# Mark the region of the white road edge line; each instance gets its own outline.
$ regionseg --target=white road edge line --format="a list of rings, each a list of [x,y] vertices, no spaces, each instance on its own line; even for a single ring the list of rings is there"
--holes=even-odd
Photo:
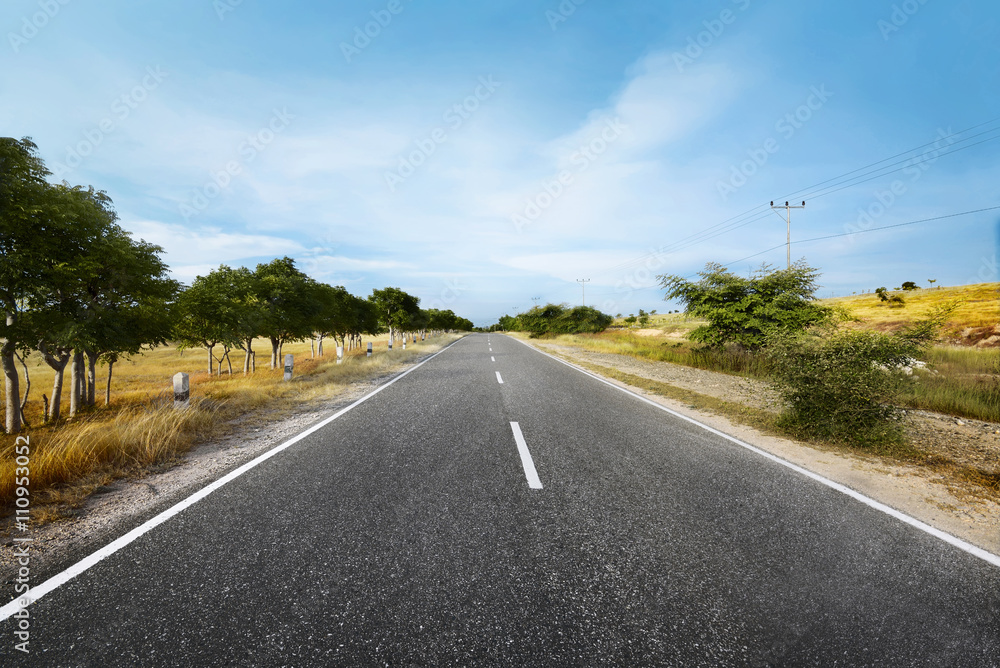
[[[491,356],[491,361],[494,362],[495,362],[495,357]]]
[[[522,463],[524,471],[530,489],[542,489],[543,487],[537,474],[534,464],[518,422],[510,422],[511,427]]]
[[[994,566],[1000,567],[1000,555],[996,555],[988,551],[934,527],[848,487],[804,468],[693,419],[677,412],[575,365],[536,348],[522,341],[515,339],[530,349],[535,351],[609,386],[632,396],[652,406],[699,427],[742,447],[844,494],[876,510],[886,514],[919,530],[937,538]]]
[[[499,371],[496,372],[496,377],[499,384],[504,384],[504,382]]]
[[[447,350],[463,339],[458,339],[430,357],[395,377],[358,400],[308,429],[266,452],[198,491],[117,539],[8,603],[0,608],[0,623],[21,610],[20,599],[27,598],[33,603],[128,545],[153,529],[237,478],[329,424],[411,373]]]

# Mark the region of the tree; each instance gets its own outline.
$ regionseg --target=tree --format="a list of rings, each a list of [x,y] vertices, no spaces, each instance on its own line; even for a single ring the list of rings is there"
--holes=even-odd
[[[55,242],[50,230],[39,229],[38,222],[44,220],[49,187],[45,179],[50,173],[37,153],[37,146],[28,138],[19,140],[3,136],[0,140],[0,307],[4,313],[0,325],[0,366],[5,377],[5,429],[8,434],[21,431],[20,389],[19,376],[15,363],[15,354],[32,344],[30,332],[23,326],[21,315],[28,301],[44,289],[41,260],[45,258],[45,247]]]
[[[905,306],[905,301],[901,295],[893,295],[888,292],[887,288],[883,287],[878,287],[875,292],[881,302],[892,308],[897,308]]]
[[[56,384],[53,389],[52,416],[59,417],[59,393],[66,349],[72,349],[70,417],[74,417],[81,405],[94,405],[96,389],[96,364],[99,358],[108,363],[108,387],[104,396],[108,402],[114,365],[121,357],[136,354],[144,347],[165,343],[170,331],[170,307],[179,285],[166,275],[167,267],[160,257],[161,248],[142,241],[135,241],[119,226],[110,198],[100,190],[64,186],[53,186],[59,212],[52,218],[59,221],[63,244],[51,251],[45,262],[46,287],[33,301],[32,317],[47,326],[35,328],[39,339],[38,347],[47,363],[56,370]]]
[[[800,261],[785,270],[777,270],[764,265],[749,277],[737,276],[718,263],[709,263],[699,275],[702,279],[694,283],[680,276],[664,275],[659,277],[661,285],[666,289],[665,301],[677,300],[684,303],[687,315],[707,320],[708,324],[700,326],[691,332],[690,339],[715,347],[735,343],[753,351],[763,347],[770,336],[782,332],[800,332],[829,318],[829,310],[815,303],[816,279],[819,272]]]
[[[117,217],[110,208],[110,198],[102,200],[106,207],[108,224],[95,241],[91,253],[99,262],[99,266],[91,265],[92,271],[79,275],[81,284],[80,313],[82,349],[87,361],[86,404],[94,405],[96,361],[100,358],[109,364],[106,401],[109,401],[110,386],[114,365],[120,358],[138,354],[143,348],[166,344],[172,329],[172,306],[179,289],[179,284],[167,276],[168,267],[161,259],[162,248],[141,240],[136,241],[124,230],[113,222]]]
[[[389,331],[390,341],[394,340],[400,331],[405,331],[411,319],[419,314],[419,299],[397,288],[389,287],[380,290],[374,289],[369,299],[375,307],[381,327]]]
[[[177,303],[174,335],[183,347],[205,347],[208,355],[208,374],[214,373],[216,359],[213,353],[214,346],[223,345],[224,354],[218,357],[218,366],[220,375],[223,361],[228,359],[229,351],[242,345],[244,338],[245,305],[241,299],[241,277],[238,270],[233,270],[224,264],[206,276],[198,276],[187,289],[180,294]]]
[[[360,313],[355,302],[357,298],[352,295],[342,286],[331,287],[325,284],[318,284],[316,292],[316,296],[318,307],[314,332],[320,339],[320,353],[322,357],[322,337],[331,336],[341,346],[345,345],[346,338],[358,328],[358,320]]]
[[[255,286],[263,314],[262,333],[269,338],[272,345],[271,368],[279,366],[282,348],[285,342],[303,340],[311,336],[319,308],[316,282],[295,267],[294,260],[287,256],[265,264],[259,264],[255,272]]]
[[[911,281],[906,282],[902,283],[901,288],[902,290],[909,291],[921,289],[916,283]]]

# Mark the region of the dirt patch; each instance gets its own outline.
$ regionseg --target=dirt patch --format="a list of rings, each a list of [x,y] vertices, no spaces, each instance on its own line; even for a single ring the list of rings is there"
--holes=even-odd
[[[997,494],[987,493],[983,486],[1000,475],[1000,424],[961,419],[922,411],[906,411],[905,429],[913,444],[940,465],[910,464],[772,436],[721,416],[694,410],[690,406],[611,380],[667,407],[866,495],[935,527],[1000,556],[1000,505]],[[638,359],[625,355],[587,351],[577,347],[532,341],[531,345],[570,361],[616,369],[625,373],[739,404],[776,413],[781,411],[781,399],[766,382],[667,363]],[[965,474],[978,471],[981,476],[971,481]]]

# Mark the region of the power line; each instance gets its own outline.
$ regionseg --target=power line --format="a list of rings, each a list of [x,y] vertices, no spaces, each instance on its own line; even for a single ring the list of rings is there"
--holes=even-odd
[[[807,243],[824,240],[889,229],[963,216],[1000,209],[1000,206],[994,206],[980,209],[951,214],[905,222],[886,226],[830,235],[795,241],[793,244]],[[729,263],[727,264],[736,264],[774,250],[780,248],[782,244]]]
[[[884,230],[964,216],[996,210],[1000,210],[1000,206],[994,206],[979,209],[921,219],[873,228],[866,229],[794,241],[792,244],[801,244]],[[722,264],[724,266],[732,266],[778,249],[787,244],[780,244],[745,257]],[[632,288],[639,290],[657,288],[658,284],[647,286],[641,286]],[[698,274],[693,273],[684,278],[690,278]],[[611,294],[610,293],[596,293],[597,295]]]
[[[932,151],[927,151],[898,162],[846,179],[850,176],[884,163],[931,146],[935,146],[942,141],[960,136],[971,131],[1000,121],[1000,116],[916,147],[820,182],[786,195],[787,198],[799,197],[801,193],[808,193],[807,198],[820,197],[885,176],[891,173],[926,163],[931,159]],[[677,252],[768,217],[766,211],[760,212],[766,205],[759,205],[744,212],[674,242],[657,250],[600,271],[601,275],[634,265],[656,255]],[[933,154],[933,160],[1000,138],[1000,134],[976,143]],[[950,146],[963,143],[975,138],[998,131],[1000,127],[995,127],[954,142]],[[820,187],[834,182],[839,182],[825,188]]]

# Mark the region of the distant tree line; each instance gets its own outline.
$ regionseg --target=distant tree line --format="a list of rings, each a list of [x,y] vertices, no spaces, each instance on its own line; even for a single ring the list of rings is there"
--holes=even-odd
[[[605,330],[613,321],[613,317],[592,308],[584,306],[570,307],[566,305],[547,304],[543,307],[537,306],[526,312],[513,316],[503,315],[494,329],[527,332],[535,336],[551,333],[559,334],[576,333],[596,333]]]
[[[5,432],[20,432],[31,383],[25,358],[36,351],[55,372],[52,394],[45,407],[46,420],[60,419],[65,369],[69,367],[69,416],[73,418],[81,407],[95,404],[96,366],[100,361],[109,365],[105,400],[110,402],[110,385],[115,362],[172,340],[185,347],[206,347],[209,372],[232,366],[229,356],[233,348],[244,351],[243,373],[255,371],[254,340],[263,336],[271,342],[271,368],[277,367],[284,343],[312,339],[321,349],[324,338],[332,338],[340,345],[360,343],[360,337],[388,331],[393,338],[431,331],[472,330],[473,324],[449,311],[419,309],[419,299],[396,288],[375,289],[368,299],[354,297],[344,287],[324,285],[303,274],[288,257],[257,266],[255,270],[222,266],[185,287],[169,277],[160,247],[133,239],[119,224],[111,200],[104,191],[47,182],[49,174],[31,139],[0,138],[0,355],[5,382]],[[22,389],[18,363],[23,369],[24,385]]]

